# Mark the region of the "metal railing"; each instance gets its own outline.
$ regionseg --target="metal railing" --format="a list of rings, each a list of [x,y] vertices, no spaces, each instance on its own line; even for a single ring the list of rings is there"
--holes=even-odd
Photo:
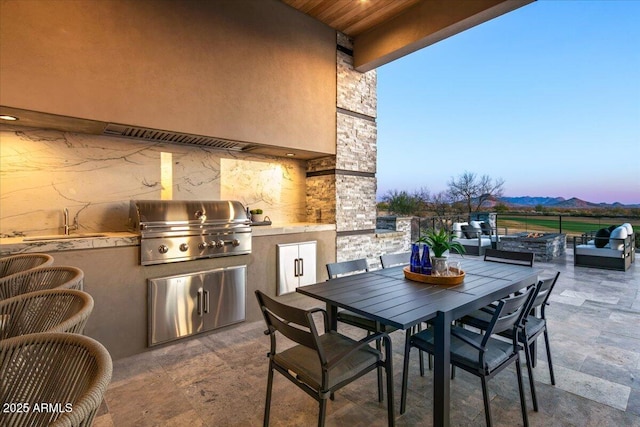
[[[569,236],[579,236],[584,233],[615,225],[620,225],[624,223],[630,223],[636,233],[640,233],[640,217],[630,216],[610,216],[600,215],[586,216],[563,214],[541,214],[501,213],[497,214],[496,225],[499,230],[508,229],[510,233],[531,232],[563,233]],[[453,222],[468,222],[470,217],[466,215],[452,215],[444,216],[414,217],[412,224],[412,234],[411,238],[414,242],[428,229],[439,229],[443,227],[451,231]],[[636,239],[637,244],[640,243],[640,239]]]

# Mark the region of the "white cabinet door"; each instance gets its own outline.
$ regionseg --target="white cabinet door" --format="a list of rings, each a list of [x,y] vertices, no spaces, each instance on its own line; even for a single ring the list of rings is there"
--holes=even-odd
[[[303,285],[316,283],[317,258],[316,255],[316,241],[308,242],[277,245],[277,295],[294,292],[297,287]]]
[[[312,242],[300,243],[298,253],[300,269],[299,276],[299,286],[309,285],[317,282],[316,277],[317,277],[316,270],[317,266],[316,249],[316,241]]]
[[[278,244],[277,247],[277,295],[281,295],[286,293],[293,292],[299,283],[297,270],[298,260],[298,244]]]

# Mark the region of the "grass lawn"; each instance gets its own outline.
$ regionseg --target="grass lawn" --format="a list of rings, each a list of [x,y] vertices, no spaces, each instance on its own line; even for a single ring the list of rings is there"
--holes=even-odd
[[[559,228],[559,219],[557,216],[547,217],[526,217],[502,215],[498,215],[497,224],[499,228],[506,227],[509,229],[520,230],[524,229],[527,230],[545,232],[558,232]],[[589,231],[594,231],[612,225],[619,225],[623,222],[630,222],[634,228],[640,227],[640,221],[634,221],[622,220],[618,218],[572,218],[562,217],[562,232],[568,234],[577,235]]]

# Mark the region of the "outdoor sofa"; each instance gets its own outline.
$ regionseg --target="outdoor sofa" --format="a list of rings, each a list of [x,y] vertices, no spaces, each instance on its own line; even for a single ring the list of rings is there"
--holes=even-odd
[[[573,237],[574,261],[574,265],[578,266],[625,271],[631,266],[635,259],[635,234],[632,227],[628,222],[619,226],[586,233],[580,236]]]
[[[496,248],[501,236],[498,233],[497,227],[493,226],[488,222],[482,221],[471,221],[469,222],[457,222],[452,224],[452,241],[459,243],[465,248],[465,254],[479,256],[483,256],[487,248]],[[507,234],[507,229],[505,228],[505,234]]]

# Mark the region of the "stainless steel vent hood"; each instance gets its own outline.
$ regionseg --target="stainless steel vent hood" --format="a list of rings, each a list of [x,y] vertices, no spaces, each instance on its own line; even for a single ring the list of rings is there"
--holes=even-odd
[[[108,123],[102,133],[108,136],[116,136],[147,140],[152,141],[197,145],[228,150],[241,151],[251,146],[249,143],[227,140],[219,138],[196,135],[153,129],[123,125]]]

